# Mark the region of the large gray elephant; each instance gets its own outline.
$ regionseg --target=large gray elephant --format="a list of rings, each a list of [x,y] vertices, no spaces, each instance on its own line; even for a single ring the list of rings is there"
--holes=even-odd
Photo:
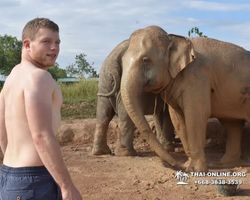
[[[101,68],[99,77],[97,109],[95,134],[94,135],[94,142],[92,152],[93,155],[110,154],[111,150],[107,144],[107,130],[110,122],[116,113],[119,119],[119,134],[117,140],[115,151],[115,155],[128,156],[133,156],[138,155],[133,146],[133,140],[135,127],[124,107],[120,93],[120,87],[122,72],[122,64],[121,60],[123,55],[127,49],[130,41],[125,40],[114,49],[105,60]],[[174,134],[174,129],[168,111],[168,107],[161,98],[160,96],[152,93],[142,93],[141,99],[142,97],[141,106],[144,115],[153,115],[153,119],[155,124],[158,139],[167,151],[173,151],[174,148],[172,142]],[[133,90],[133,87],[129,89]]]
[[[241,136],[245,121],[250,122],[250,54],[244,49],[233,44],[224,42],[209,38],[187,38],[180,36],[168,34],[159,27],[153,26],[135,31],[130,38],[130,44],[122,59],[123,65],[123,74],[121,84],[121,95],[126,109],[132,120],[141,132],[150,135],[150,142],[159,156],[171,165],[179,164],[167,152],[163,152],[153,135],[144,117],[140,105],[141,92],[153,92],[161,95],[165,102],[169,104],[170,113],[175,129],[176,134],[179,135],[185,151],[189,159],[186,165],[188,171],[208,171],[204,149],[207,120],[211,117],[218,118],[227,131],[227,136],[226,151],[221,160],[221,164],[236,163],[241,160]],[[130,86],[135,89],[129,90]]]

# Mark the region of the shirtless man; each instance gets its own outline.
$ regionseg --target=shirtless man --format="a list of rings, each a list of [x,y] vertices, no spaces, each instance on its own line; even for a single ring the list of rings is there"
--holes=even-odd
[[[57,131],[61,118],[60,113],[60,109],[63,101],[61,92],[59,87],[47,71],[48,67],[53,66],[59,53],[59,48],[60,42],[58,25],[46,18],[37,18],[27,23],[23,30],[22,37],[23,45],[21,63],[14,67],[12,71],[8,77],[0,94],[0,144],[4,157],[3,164],[0,170],[0,200],[11,199],[34,199],[53,200],[57,199],[70,200],[81,200],[82,198],[79,192],[74,185],[64,162],[61,152],[59,144],[55,135]]]

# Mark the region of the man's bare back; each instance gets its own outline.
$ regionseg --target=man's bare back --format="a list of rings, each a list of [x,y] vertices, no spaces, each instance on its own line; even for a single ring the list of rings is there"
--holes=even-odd
[[[60,122],[60,109],[62,102],[62,95],[58,85],[52,78],[50,74],[46,71],[37,67],[30,63],[26,62],[18,65],[12,70],[11,74],[7,78],[3,92],[3,98],[5,102],[5,112],[6,130],[8,134],[8,145],[6,149],[3,164],[13,167],[36,166],[41,166],[43,164],[34,145],[27,118],[26,112],[30,112],[26,106],[25,102],[28,102],[30,97],[27,93],[35,87],[43,87],[40,85],[36,85],[37,78],[42,76],[42,79],[46,80],[46,82],[40,84],[49,84],[51,88],[53,95],[51,107],[52,113],[52,128],[54,133],[56,133]],[[44,95],[44,91],[40,91],[40,95]],[[32,112],[36,112],[36,110],[32,110]],[[41,120],[40,116],[37,120]],[[50,117],[48,115],[46,118]]]

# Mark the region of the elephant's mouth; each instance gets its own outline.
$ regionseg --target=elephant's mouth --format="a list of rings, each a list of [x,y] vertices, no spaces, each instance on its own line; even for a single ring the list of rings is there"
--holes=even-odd
[[[151,92],[155,94],[158,94],[165,90],[165,87],[162,87],[158,88],[145,88],[145,90],[144,88],[145,92]]]

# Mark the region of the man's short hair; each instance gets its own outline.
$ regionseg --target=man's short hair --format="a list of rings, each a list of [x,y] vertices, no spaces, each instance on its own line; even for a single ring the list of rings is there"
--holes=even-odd
[[[36,35],[40,28],[46,28],[56,32],[59,32],[59,26],[55,23],[49,19],[47,18],[35,18],[27,23],[24,28],[22,34],[22,41],[24,41],[26,39],[34,40]]]

